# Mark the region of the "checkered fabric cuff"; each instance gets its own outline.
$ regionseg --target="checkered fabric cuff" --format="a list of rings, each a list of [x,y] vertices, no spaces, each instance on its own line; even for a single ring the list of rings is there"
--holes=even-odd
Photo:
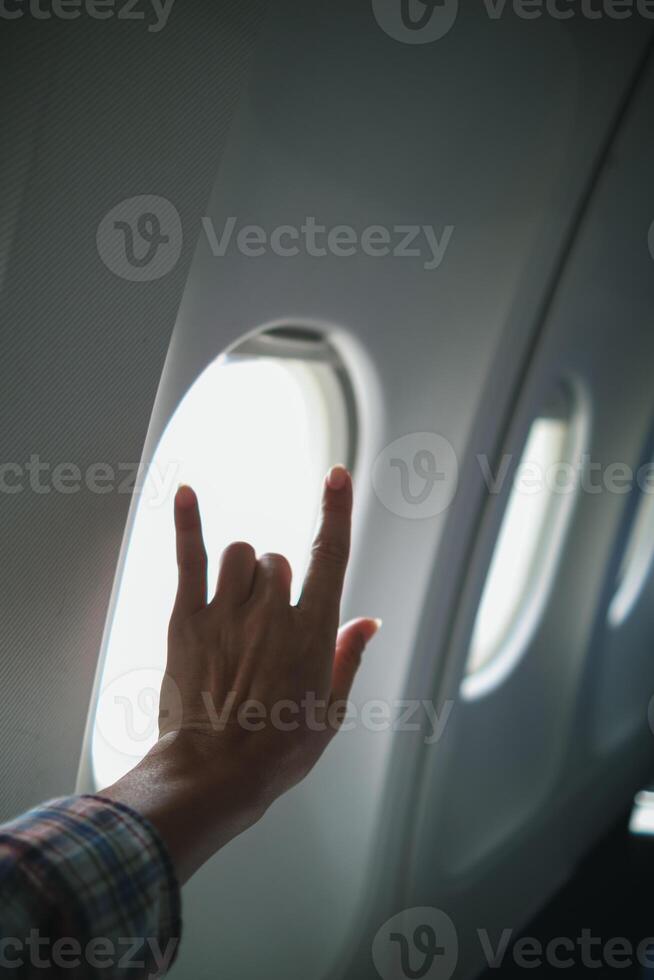
[[[157,977],[166,973],[175,957],[181,934],[180,891],[168,853],[153,826],[132,809],[97,795],[53,799],[0,828],[0,972],[17,978],[53,976],[67,978]]]

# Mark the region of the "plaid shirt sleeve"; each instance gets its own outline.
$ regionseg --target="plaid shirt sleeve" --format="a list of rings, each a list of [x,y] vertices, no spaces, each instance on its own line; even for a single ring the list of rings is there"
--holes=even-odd
[[[151,824],[127,806],[96,796],[78,796],[49,801],[0,828],[0,974],[18,978],[48,977],[69,978],[155,978],[166,972],[175,958],[181,931],[179,887],[167,851]]]

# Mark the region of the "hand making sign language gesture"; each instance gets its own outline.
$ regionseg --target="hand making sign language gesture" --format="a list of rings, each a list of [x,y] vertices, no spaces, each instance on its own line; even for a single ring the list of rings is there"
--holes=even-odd
[[[228,840],[256,821],[275,799],[310,772],[338,728],[364,648],[379,627],[380,620],[360,617],[339,628],[340,602],[349,555],[352,502],[352,478],[343,466],[333,466],[324,483],[321,520],[298,605],[290,604],[291,570],[286,558],[272,553],[257,558],[251,545],[237,541],[223,551],[215,592],[208,600],[207,561],[197,497],[189,486],[180,486],[175,499],[178,588],[169,628],[167,668],[161,695],[159,742],[141,763],[103,794],[140,810],[162,833],[182,881]]]

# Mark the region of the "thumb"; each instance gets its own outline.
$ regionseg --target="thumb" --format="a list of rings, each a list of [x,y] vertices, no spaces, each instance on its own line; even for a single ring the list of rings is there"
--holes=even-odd
[[[357,618],[343,625],[338,632],[336,642],[332,679],[332,701],[346,700],[349,695],[355,676],[360,665],[363,653],[366,646],[381,626],[381,619],[367,618]]]

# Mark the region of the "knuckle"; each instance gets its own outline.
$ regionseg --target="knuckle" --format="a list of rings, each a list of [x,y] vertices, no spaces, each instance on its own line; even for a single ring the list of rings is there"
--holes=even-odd
[[[339,515],[347,515],[350,509],[350,503],[347,496],[339,493],[340,494],[330,494],[325,497],[322,502],[322,513],[327,516],[332,514]]]
[[[229,544],[224,550],[222,554],[223,559],[234,557],[255,559],[255,555],[254,548],[248,542],[240,541],[236,541]]]
[[[284,555],[272,552],[263,554],[260,560],[264,565],[269,567],[273,570],[279,572],[290,573],[291,569],[288,561]]]
[[[312,552],[315,559],[320,562],[340,568],[344,567],[347,562],[348,555],[347,550],[340,542],[324,538],[320,538],[313,545]]]
[[[203,549],[196,552],[181,555],[178,560],[178,567],[181,573],[191,573],[203,570],[207,564],[207,552]]]

